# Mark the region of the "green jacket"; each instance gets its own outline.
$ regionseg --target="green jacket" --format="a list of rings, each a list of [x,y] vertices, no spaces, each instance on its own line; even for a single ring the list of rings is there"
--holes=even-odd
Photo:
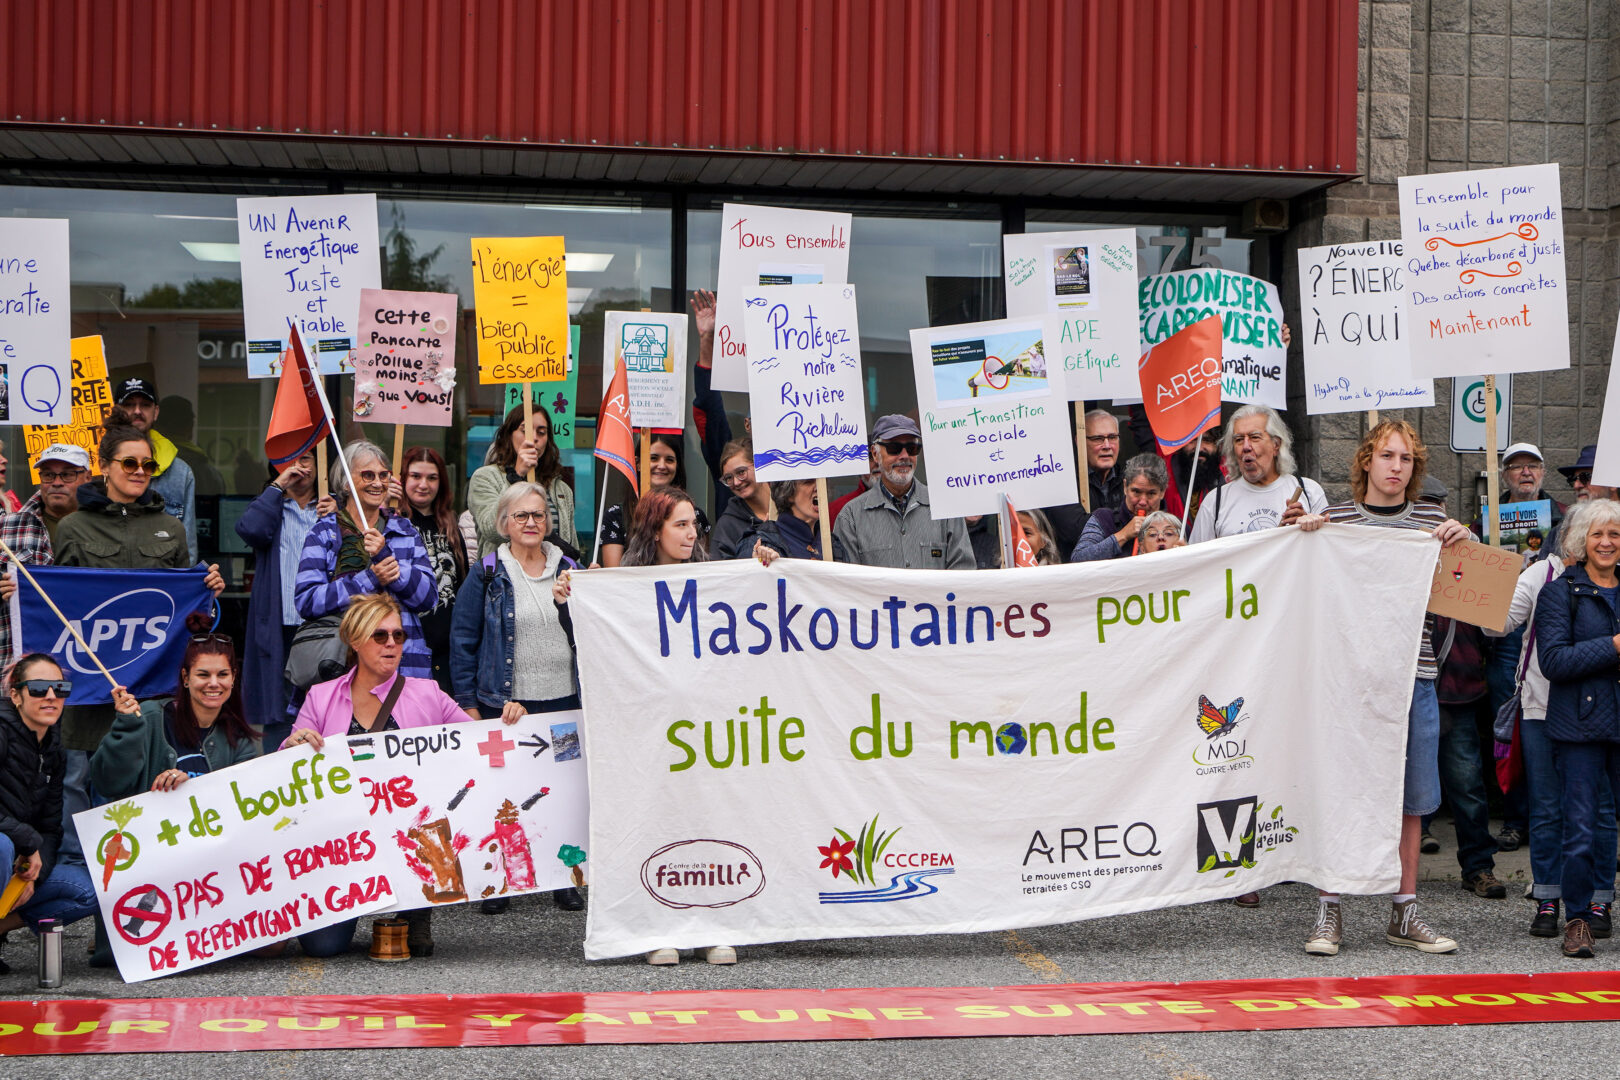
[[[162,497],[149,492],[133,505],[114,502],[106,494],[106,478],[98,478],[78,488],[79,509],[61,519],[53,545],[54,562],[59,565],[119,569],[185,569],[191,567],[184,525],[165,512]]]
[[[165,710],[172,699],[150,699],[141,703],[141,712],[134,714],[117,714],[110,729],[90,758],[89,775],[96,792],[105,799],[123,799],[148,791],[159,774],[176,766],[178,758],[165,733]],[[257,757],[261,751],[260,740],[254,738],[235,745],[217,724],[204,732],[201,749],[212,773]]]
[[[504,540],[496,531],[496,510],[499,499],[513,481],[504,469],[496,465],[485,465],[474,471],[468,485],[468,508],[472,512],[477,529],[479,560],[494,552]],[[577,549],[579,540],[574,520],[575,504],[573,491],[559,474],[546,488],[548,505],[557,522],[556,529],[549,538],[559,538]]]

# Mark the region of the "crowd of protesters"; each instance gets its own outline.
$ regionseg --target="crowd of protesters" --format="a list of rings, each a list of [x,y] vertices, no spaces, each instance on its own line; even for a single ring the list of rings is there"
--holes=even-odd
[[[73,812],[222,769],[262,754],[344,735],[578,709],[580,701],[570,601],[570,572],[587,563],[548,411],[511,409],[458,504],[450,465],[432,448],[409,448],[397,476],[382,448],[362,440],[347,444],[319,498],[313,453],[282,468],[235,525],[254,556],[255,576],[242,648],[199,619],[169,697],[141,702],[118,686],[103,705],[66,706],[71,685],[55,657],[31,651],[9,669],[0,715],[0,855],[27,884],[0,931],[94,915],[96,899],[71,822]],[[1614,491],[1591,485],[1593,447],[1561,471],[1576,492],[1573,510],[1554,502],[1554,531],[1527,557],[1505,637],[1426,615],[1408,711],[1398,878],[1385,940],[1432,954],[1459,948],[1417,913],[1417,856],[1433,844],[1428,821],[1446,803],[1454,816],[1463,886],[1481,899],[1505,899],[1492,856],[1528,842],[1533,873],[1531,935],[1560,938],[1565,955],[1586,958],[1609,932],[1617,849],[1614,793],[1620,781],[1620,504]],[[1285,419],[1267,406],[1248,405],[1173,455],[1147,449],[1122,461],[1121,419],[1140,448],[1155,447],[1142,410],[1086,412],[1076,434],[1086,462],[1086,499],[1066,506],[1018,508],[1016,519],[1036,566],[1130,558],[1262,529],[1364,526],[1424,530],[1445,543],[1483,534],[1447,514],[1448,491],[1427,470],[1427,449],[1411,424],[1387,420],[1368,431],[1350,464],[1350,499],[1332,504],[1318,482],[1300,474]],[[714,321],[712,293],[692,297],[700,345],[693,421],[714,486],[714,522],[689,493],[682,434],[651,434],[644,448],[651,484],[603,513],[594,565],[635,567],[727,559],[823,558],[874,567],[970,570],[1001,565],[1001,519],[936,517],[919,473],[925,442],[915,419],[891,413],[870,423],[870,474],[823,515],[816,481],[760,482],[746,428],[737,439],[709,379]],[[126,569],[196,566],[192,473],[159,434],[155,387],[138,378],[120,382],[93,478],[85,450],[56,444],[35,455],[39,492],[0,521],[0,535],[21,563]],[[1504,456],[1502,502],[1546,499],[1541,451],[1518,443]],[[1343,944],[1339,896],[1321,893],[1304,942],[1308,954],[1335,955]],[[306,933],[298,944],[308,956],[334,956],[351,948],[357,923]],[[1475,716],[1516,696],[1519,707],[1492,740],[1481,738]],[[432,955],[431,917],[427,911],[408,913],[410,954]],[[1507,823],[1490,831],[1488,773],[1503,777]],[[552,894],[558,908],[580,910],[586,899],[570,888]],[[735,963],[735,949],[718,944],[703,951],[709,963]],[[0,647],[14,653],[15,628],[0,614]],[[112,962],[99,917],[94,965]],[[649,952],[650,964],[677,964],[675,948]],[[225,583],[212,565],[204,580],[217,598]],[[9,569],[0,579],[0,599],[17,589]],[[499,915],[507,899],[483,900],[482,911]],[[1263,897],[1248,892],[1232,902],[1257,907]]]

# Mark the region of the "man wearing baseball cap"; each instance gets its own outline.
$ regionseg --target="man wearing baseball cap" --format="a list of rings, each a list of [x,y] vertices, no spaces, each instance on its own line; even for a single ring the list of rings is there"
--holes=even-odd
[[[40,479],[39,488],[19,510],[0,519],[0,538],[22,564],[29,565],[50,565],[53,561],[53,544],[57,526],[64,517],[78,509],[77,489],[91,479],[89,454],[84,448],[64,443],[55,443],[42,450],[33,460]],[[11,656],[11,634],[8,602],[0,611],[0,656]],[[8,566],[0,577],[0,600],[8,601],[15,587],[15,581]]]
[[[835,540],[843,545],[852,562],[870,566],[937,569],[976,569],[967,523],[961,518],[933,518],[926,487],[914,477],[922,446],[920,431],[915,421],[899,414],[881,416],[871,427],[872,454],[877,464],[878,482],[844,506],[833,528]]]
[[[139,376],[120,380],[114,391],[114,402],[127,412],[133,425],[150,439],[159,470],[150,485],[150,489],[162,498],[165,512],[180,520],[184,526],[190,558],[195,562],[198,558],[194,472],[180,457],[178,447],[154,428],[160,413],[157,387],[150,381]]]

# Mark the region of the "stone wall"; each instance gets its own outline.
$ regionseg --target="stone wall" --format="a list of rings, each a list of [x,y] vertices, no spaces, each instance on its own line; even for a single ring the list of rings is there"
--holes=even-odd
[[[1557,161],[1561,167],[1570,309],[1571,370],[1515,376],[1512,387],[1514,440],[1536,442],[1549,459],[1548,491],[1566,502],[1570,488],[1552,468],[1573,461],[1581,446],[1596,441],[1615,332],[1620,176],[1620,39],[1611,38],[1611,25],[1620,32],[1619,0],[1362,0],[1360,11],[1358,99],[1358,179],[1296,205],[1297,223],[1286,238],[1285,305],[1298,312],[1295,250],[1304,246],[1400,237],[1396,181],[1402,175]],[[1430,469],[1452,489],[1451,513],[1477,513],[1485,455],[1450,452],[1450,379],[1435,381],[1435,407],[1382,413],[1414,422],[1430,448]],[[1348,461],[1365,427],[1364,413],[1306,418],[1302,393],[1289,409],[1302,443],[1302,467],[1315,472],[1334,495],[1348,494]],[[1289,385],[1305,385],[1296,343]]]

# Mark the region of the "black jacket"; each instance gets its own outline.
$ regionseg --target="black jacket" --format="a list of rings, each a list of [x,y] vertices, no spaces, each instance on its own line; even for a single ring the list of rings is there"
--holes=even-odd
[[[18,856],[41,855],[42,865],[37,881],[43,881],[52,870],[61,838],[64,758],[58,729],[53,724],[42,741],[25,725],[9,699],[0,701],[0,831],[11,840]],[[9,878],[9,867],[0,869]]]

